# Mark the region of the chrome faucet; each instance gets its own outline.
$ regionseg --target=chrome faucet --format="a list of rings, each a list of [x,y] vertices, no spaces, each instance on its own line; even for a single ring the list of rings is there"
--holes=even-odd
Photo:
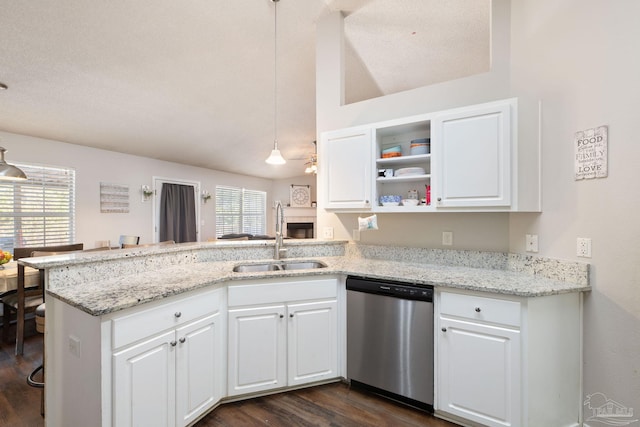
[[[283,248],[283,236],[284,216],[284,212],[283,207],[280,201],[277,201],[275,208],[275,234],[274,259],[279,260],[283,255],[287,249]]]

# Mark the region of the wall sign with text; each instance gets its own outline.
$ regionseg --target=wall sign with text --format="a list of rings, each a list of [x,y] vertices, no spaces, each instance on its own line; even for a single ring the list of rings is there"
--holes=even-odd
[[[601,126],[599,127],[576,132],[574,137],[575,155],[575,180],[599,178],[607,177],[608,173],[608,126]]]

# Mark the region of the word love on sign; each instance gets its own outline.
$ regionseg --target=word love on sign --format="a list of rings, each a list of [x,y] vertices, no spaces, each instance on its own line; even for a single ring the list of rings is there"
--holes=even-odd
[[[607,153],[608,147],[608,126],[601,126],[599,127],[580,131],[575,133],[574,141],[575,151],[575,180],[599,178],[607,177],[608,173],[607,164],[608,166],[608,157]]]

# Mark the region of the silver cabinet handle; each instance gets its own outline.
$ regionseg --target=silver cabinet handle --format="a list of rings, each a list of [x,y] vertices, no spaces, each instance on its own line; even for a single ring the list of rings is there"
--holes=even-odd
[[[178,343],[174,340],[170,342],[170,345],[173,347],[175,347],[177,344]]]
[[[179,339],[180,344],[181,343],[185,343],[186,339],[187,338],[183,337]]]
[[[447,328],[446,327],[442,327],[441,330],[443,332],[447,332]]]
[[[177,312],[173,315],[177,318],[180,318],[182,314],[181,312]]]
[[[479,307],[475,307],[475,311],[479,313],[480,311],[481,313],[481,308]]]

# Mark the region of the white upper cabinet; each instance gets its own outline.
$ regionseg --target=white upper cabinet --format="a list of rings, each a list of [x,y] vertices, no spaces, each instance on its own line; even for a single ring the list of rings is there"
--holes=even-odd
[[[323,134],[320,147],[321,168],[324,175],[325,190],[324,207],[328,209],[367,209],[371,208],[372,162],[372,147],[371,140],[372,130],[368,128],[361,128],[357,129],[349,129]]]
[[[322,177],[325,187],[324,209],[383,212],[520,211],[540,211],[540,167],[539,138],[535,131],[535,124],[541,113],[528,105],[521,109],[516,98],[381,122],[359,127],[323,133],[321,140]],[[404,199],[416,194],[421,202],[416,206],[382,206],[380,196],[397,195]],[[412,140],[430,138],[430,153],[418,154],[411,151]],[[519,111],[525,110],[526,117],[519,117],[527,132],[518,132]],[[388,150],[395,150],[402,155],[395,157],[382,156]]]
[[[437,208],[454,207],[507,207],[511,205],[511,146],[516,139],[511,130],[511,117],[516,108],[515,101],[505,101],[460,109],[436,115],[433,121],[434,151],[434,168],[436,172],[434,179],[436,199]]]

